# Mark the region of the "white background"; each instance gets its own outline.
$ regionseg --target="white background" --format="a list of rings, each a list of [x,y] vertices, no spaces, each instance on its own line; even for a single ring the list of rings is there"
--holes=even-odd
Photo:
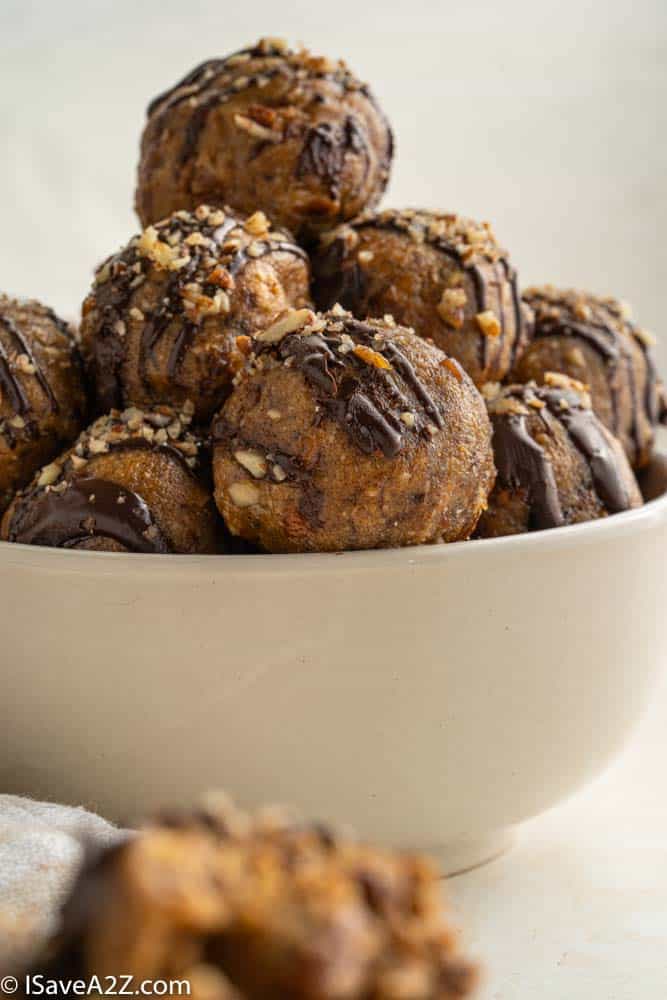
[[[140,132],[148,99],[204,58],[226,53],[265,34],[281,35],[329,55],[343,55],[360,76],[371,82],[394,124],[398,146],[388,203],[445,208],[492,220],[502,241],[509,247],[526,283],[551,280],[616,294],[633,302],[641,323],[659,334],[666,311],[667,153],[665,102],[667,98],[667,4],[662,0],[387,0],[381,4],[358,0],[113,0],[0,0],[0,287],[13,293],[41,297],[71,316],[77,312],[95,263],[127,239],[137,226],[131,207]],[[667,342],[661,353],[667,368]]]
[[[552,280],[632,300],[641,323],[663,336],[662,361],[667,369],[666,305],[667,163],[667,4],[662,0],[558,0],[368,3],[361,0],[293,0],[288,4],[258,0],[115,0],[111,2],[0,0],[0,289],[42,299],[74,317],[96,262],[127,239],[137,226],[131,207],[139,137],[147,100],[205,58],[226,53],[265,34],[282,35],[330,55],[341,55],[374,87],[394,125],[399,147],[387,203],[445,208],[492,220],[527,282]],[[667,995],[667,835],[664,776],[667,747],[663,686],[639,740],[605,778],[572,802],[527,826],[518,848],[504,859],[453,881],[450,888],[475,951],[488,967],[484,1000],[663,1000]]]

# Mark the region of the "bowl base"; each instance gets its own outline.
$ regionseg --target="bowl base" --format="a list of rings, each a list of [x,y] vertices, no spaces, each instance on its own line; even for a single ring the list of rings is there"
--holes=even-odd
[[[516,830],[513,826],[494,830],[482,836],[474,838],[462,838],[429,848],[427,852],[440,864],[442,877],[449,878],[493,861],[512,847],[516,840]]]

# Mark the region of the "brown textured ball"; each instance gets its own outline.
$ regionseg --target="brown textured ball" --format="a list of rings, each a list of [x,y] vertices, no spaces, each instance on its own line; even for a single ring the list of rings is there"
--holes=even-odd
[[[194,401],[197,420],[209,419],[229,391],[234,373],[244,361],[239,345],[242,339],[270,324],[285,309],[309,303],[309,265],[305,254],[286,233],[273,229],[261,211],[243,220],[229,211],[201,205],[192,213],[182,211],[147,229],[99,267],[93,288],[83,305],[82,338],[93,371],[100,411],[131,404],[150,406],[159,402],[181,407],[186,400]]]
[[[320,317],[305,310],[289,314],[258,337],[256,352],[214,424],[214,474],[216,501],[230,531],[272,552],[323,551],[401,546],[469,538],[483,509],[494,478],[489,422],[482,397],[458,364],[408,330],[387,321],[360,322],[338,307]]]
[[[486,511],[481,517],[477,531],[478,537],[492,537],[561,526],[603,517],[641,505],[642,499],[635,477],[620,443],[599,420],[591,408],[591,401],[583,385],[561,374],[546,373],[544,386],[533,383],[498,388],[488,402],[493,428],[493,444],[498,477]]]
[[[72,330],[50,309],[35,301],[16,300],[0,294],[0,514],[6,508],[16,490],[27,483],[37,469],[77,436],[85,420],[86,398],[82,375],[82,366]]]
[[[218,550],[221,526],[211,497],[210,476],[201,440],[187,429],[193,412],[190,406],[180,413],[164,405],[146,413],[133,408],[103,416],[82,433],[72,449],[42,469],[26,489],[18,494],[2,520],[2,537],[6,541],[67,548],[153,553],[206,553]]]
[[[151,103],[142,140],[136,201],[137,212],[144,225],[183,207],[190,209],[202,202],[232,205],[244,213],[263,208],[276,222],[303,236],[346,219],[375,204],[386,186],[393,149],[391,130],[371,91],[352,74],[343,62],[316,56],[304,50],[293,52],[279,39],[263,39],[254,47],[204,63]]]
[[[489,225],[451,214],[409,210],[369,213],[323,236],[313,260],[314,295],[318,308],[326,309],[338,301],[360,319],[390,313],[398,322],[409,326],[459,361],[477,384],[503,379],[520,354],[528,333],[529,317],[520,300],[516,273],[510,264],[507,254],[498,244]]]
[[[616,299],[597,297],[587,292],[544,286],[528,289],[523,296],[535,314],[534,338],[516,365],[513,375],[517,381],[542,380],[546,371],[560,371],[588,385],[596,416],[620,439],[633,466],[638,469],[647,463],[652,452],[656,426],[665,416],[665,399],[663,386],[657,376],[651,348],[652,338],[631,320],[628,309]]]
[[[435,866],[426,858],[365,845],[327,826],[290,821],[273,810],[251,818],[228,805],[214,802],[190,814],[172,811],[140,830],[138,834],[89,858],[64,905],[60,930],[44,956],[37,956],[32,972],[53,980],[133,976],[134,981],[178,980],[188,987],[188,995],[203,1000],[452,1000],[472,995],[477,979],[475,967],[462,956]]]
[[[639,486],[645,503],[660,498],[667,492],[667,454],[655,452],[647,465],[640,470],[637,477]]]

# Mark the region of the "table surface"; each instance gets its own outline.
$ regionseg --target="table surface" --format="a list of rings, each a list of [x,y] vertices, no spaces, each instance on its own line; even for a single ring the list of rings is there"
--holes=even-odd
[[[667,798],[664,779],[667,762],[667,672],[654,692],[650,708],[628,748],[601,778],[568,802],[520,828],[516,848],[493,862],[447,881],[446,891],[457,912],[466,947],[485,967],[479,1000],[665,1000],[667,996]]]

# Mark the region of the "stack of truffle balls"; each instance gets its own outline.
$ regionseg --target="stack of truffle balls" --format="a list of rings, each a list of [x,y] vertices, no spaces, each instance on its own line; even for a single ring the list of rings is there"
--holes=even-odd
[[[0,499],[4,540],[39,545],[148,553],[275,552],[331,551],[437,543],[550,528],[615,514],[643,503],[635,475],[651,461],[656,426],[665,416],[665,395],[652,360],[651,340],[616,299],[546,286],[521,292],[515,268],[488,223],[436,211],[375,209],[389,178],[393,149],[392,131],[372,91],[343,64],[266,38],[253,47],[204,63],[150,103],[141,149],[136,206],[144,230],[98,268],[76,333],[41,304],[0,297]]]

